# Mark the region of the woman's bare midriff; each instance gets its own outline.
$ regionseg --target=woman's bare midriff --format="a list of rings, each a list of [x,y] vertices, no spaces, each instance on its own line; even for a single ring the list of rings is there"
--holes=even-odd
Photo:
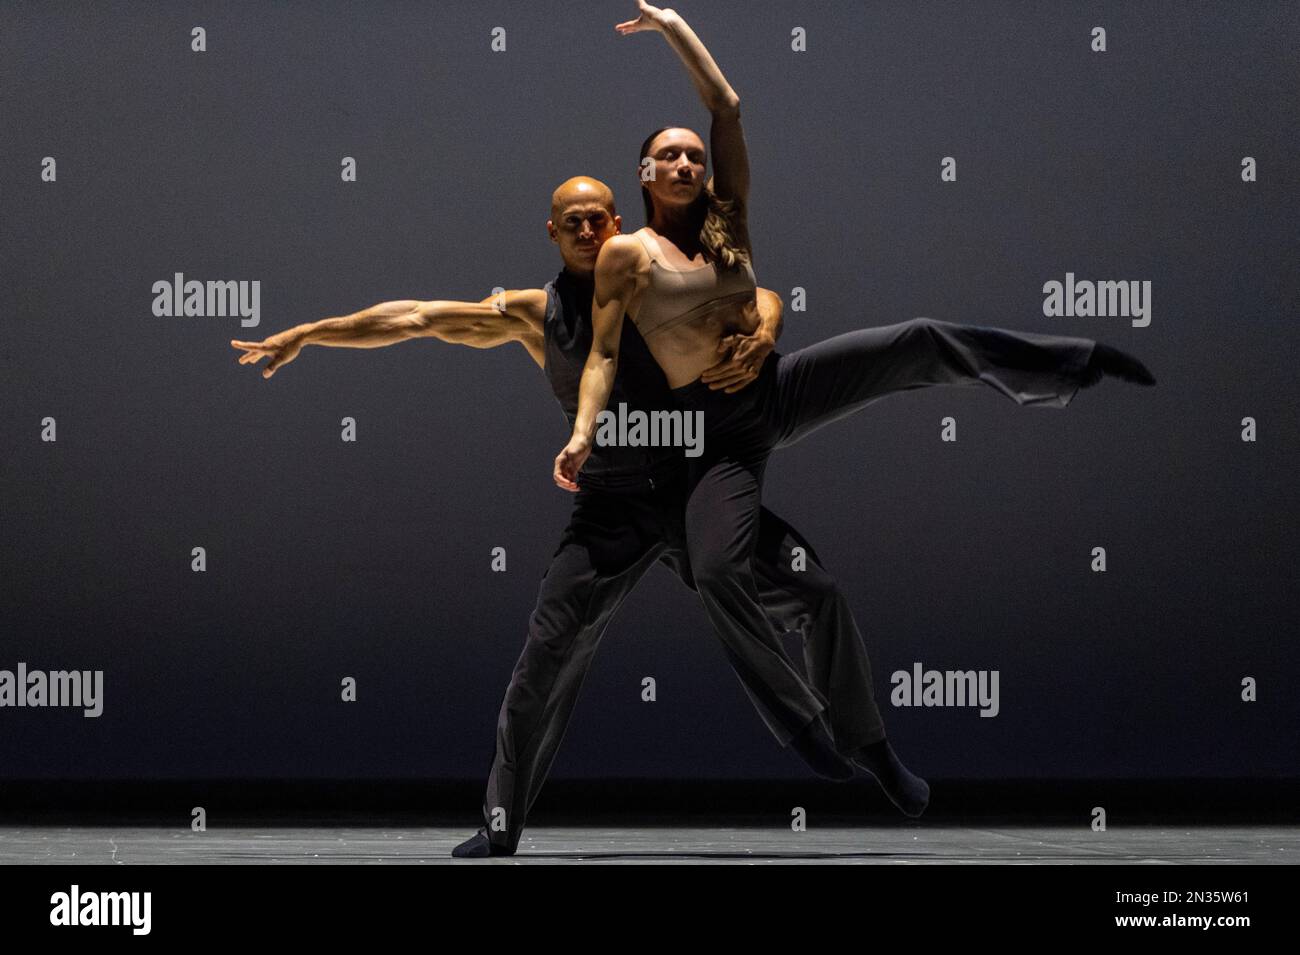
[[[646,339],[646,345],[664,372],[670,388],[682,387],[695,381],[707,369],[726,357],[717,351],[720,340],[725,336],[736,333],[751,334],[758,328],[759,322],[756,300],[728,303],[714,310],[675,327],[659,330]]]

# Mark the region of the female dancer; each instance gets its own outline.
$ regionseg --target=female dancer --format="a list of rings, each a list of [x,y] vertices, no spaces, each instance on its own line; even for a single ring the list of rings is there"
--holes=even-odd
[[[734,333],[753,331],[755,283],[747,225],[749,170],[737,96],[695,34],[677,14],[639,1],[640,18],[617,25],[620,33],[660,31],[681,58],[712,117],[713,180],[705,185],[705,143],[690,129],[671,127],[653,132],[640,149],[642,187],[648,226],[632,235],[611,237],[601,249],[596,262],[592,346],[582,377],[578,410],[571,439],[554,461],[553,478],[560,487],[576,492],[578,471],[590,453],[598,415],[608,401],[616,367],[623,315],[630,315],[685,410],[704,412],[704,454],[691,460],[690,494],[686,512],[688,552],[701,598],[719,634],[738,645],[749,634],[766,634],[768,685],[795,687],[798,679],[762,611],[751,566],[764,471],[769,452],[891,393],[942,384],[992,387],[1021,405],[1067,406],[1079,388],[1094,384],[1105,374],[1154,385],[1152,375],[1133,357],[1089,339],[1019,332],[921,319],[840,335],[789,355],[754,354],[762,363],[757,381],[738,391],[702,376]],[[922,805],[928,788],[901,766],[879,727],[834,736],[835,749],[881,778],[889,777]]]

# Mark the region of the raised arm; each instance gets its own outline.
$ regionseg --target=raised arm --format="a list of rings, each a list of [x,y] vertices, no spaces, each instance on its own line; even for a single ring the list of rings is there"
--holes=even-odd
[[[710,136],[713,159],[713,191],[722,198],[746,203],[749,191],[749,171],[747,150],[740,121],[739,98],[704,45],[686,22],[673,9],[661,9],[639,0],[639,19],[618,24],[615,29],[623,35],[650,30],[661,32],[682,61],[712,119]]]
[[[270,378],[278,368],[294,359],[304,345],[313,344],[335,347],[376,348],[415,338],[429,337],[477,348],[488,348],[519,341],[539,365],[543,364],[543,325],[547,298],[544,289],[508,290],[478,302],[398,300],[381,303],[349,315],[296,326],[260,341],[231,340],[232,346],[245,352],[239,359],[241,364],[255,364],[265,355],[271,359],[263,371],[263,378]]]
[[[643,246],[631,236],[616,235],[607,240],[600,249],[595,266],[592,317],[592,346],[581,377],[578,407],[573,433],[569,442],[555,460],[552,476],[558,486],[571,491],[578,491],[577,476],[591,451],[597,425],[597,416],[607,406],[615,378],[624,315],[643,283]]]

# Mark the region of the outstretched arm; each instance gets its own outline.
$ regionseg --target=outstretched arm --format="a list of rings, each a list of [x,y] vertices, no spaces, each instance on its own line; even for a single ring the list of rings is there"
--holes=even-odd
[[[298,325],[260,341],[231,340],[232,346],[245,352],[238,360],[244,364],[254,364],[267,355],[271,360],[263,371],[263,378],[270,378],[278,368],[294,359],[304,345],[313,344],[336,347],[377,348],[414,338],[429,337],[477,348],[490,348],[518,340],[539,365],[543,364],[542,337],[547,294],[541,289],[509,290],[478,302],[398,300],[381,303],[350,315]]]
[[[684,64],[705,106],[711,114],[711,151],[713,155],[713,190],[720,198],[746,202],[749,191],[749,170],[746,146],[740,121],[739,98],[704,45],[686,22],[673,9],[661,9],[639,0],[639,19],[618,24],[615,28],[623,35],[649,30],[661,32]]]
[[[605,242],[597,255],[592,315],[592,346],[582,374],[577,412],[572,438],[555,460],[552,474],[556,484],[569,491],[578,491],[577,476],[590,453],[597,426],[597,416],[608,404],[616,373],[624,315],[638,289],[640,272],[638,268],[642,247],[633,237],[616,235]]]

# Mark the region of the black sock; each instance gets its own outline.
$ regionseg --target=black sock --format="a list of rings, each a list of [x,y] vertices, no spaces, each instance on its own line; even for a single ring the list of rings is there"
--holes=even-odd
[[[473,836],[453,849],[451,855],[460,858],[485,858],[491,856],[500,856],[513,855],[514,851],[502,846],[492,844],[486,834],[485,830],[481,830]]]
[[[836,752],[819,719],[815,719],[791,739],[790,745],[818,775],[840,781],[851,779],[855,774],[853,763]]]
[[[910,817],[920,816],[928,805],[929,797],[929,786],[924,780],[909,771],[901,762],[885,738],[860,749],[854,756],[854,761],[875,777],[888,797],[899,810]]]

